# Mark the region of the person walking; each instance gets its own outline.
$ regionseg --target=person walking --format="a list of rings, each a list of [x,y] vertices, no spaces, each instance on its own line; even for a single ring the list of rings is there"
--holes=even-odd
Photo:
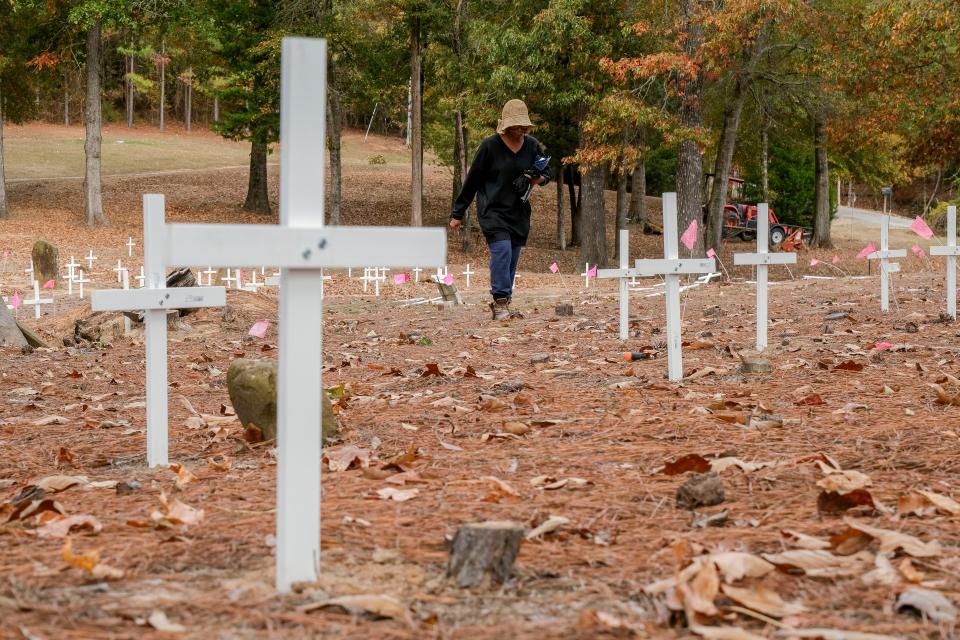
[[[545,185],[550,179],[548,165],[550,158],[545,156],[543,147],[537,139],[526,133],[533,128],[525,103],[517,98],[504,104],[495,134],[486,138],[481,142],[453,207],[449,224],[453,230],[460,229],[465,213],[476,195],[478,203],[478,221],[488,246],[490,255],[490,291],[493,301],[489,304],[494,320],[501,320],[518,314],[510,312],[514,280],[521,251],[529,235],[531,215],[530,194],[534,185]]]

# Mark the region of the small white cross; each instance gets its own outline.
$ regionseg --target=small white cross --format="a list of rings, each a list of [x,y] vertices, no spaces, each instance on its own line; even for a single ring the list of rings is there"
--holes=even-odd
[[[436,273],[436,279],[442,282],[448,272],[448,268],[446,264],[442,267],[438,267]]]
[[[947,257],[946,285],[947,293],[947,314],[955,320],[957,316],[956,309],[957,304],[956,289],[956,257],[960,254],[960,250],[957,246],[957,235],[956,228],[957,206],[949,205],[947,213],[947,246],[930,246],[930,255],[941,255]]]
[[[470,276],[476,273],[470,270],[470,266],[469,262],[466,266],[466,270],[461,274],[466,276],[466,288],[469,289],[470,287]]]
[[[320,271],[321,276],[320,281],[320,286],[321,300],[324,299],[325,292],[324,291],[324,281],[332,280],[332,276],[324,275],[324,271],[322,268]]]
[[[31,261],[29,267],[29,268],[24,270],[24,272],[28,274],[31,283],[35,282],[34,273],[34,266],[31,259]]]
[[[68,291],[68,295],[72,295],[73,291],[73,284],[75,280],[77,271],[76,270],[82,265],[75,262],[74,256],[70,256],[70,262],[66,265],[65,265],[68,271],[67,275]]]
[[[74,282],[79,283],[79,298],[82,299],[84,298],[84,284],[92,282],[90,280],[85,278],[84,270],[81,268],[78,270],[79,276],[75,278]]]
[[[734,253],[734,265],[756,265],[756,325],[757,329],[756,346],[757,351],[763,352],[767,345],[768,313],[768,266],[774,264],[796,264],[796,253],[768,253],[769,231],[769,208],[767,203],[758,203],[757,208],[757,218],[756,235],[757,249],[756,253]]]
[[[368,285],[370,281],[375,279],[375,276],[371,276],[371,269],[368,267],[364,267],[364,275],[360,279],[363,284],[363,291],[366,293],[368,290]]]
[[[418,267],[411,270],[414,272],[415,276],[415,283],[419,283],[419,275],[423,270]]]
[[[636,278],[635,273],[629,267],[629,231],[625,229],[619,229],[619,269],[598,269],[597,278],[617,278],[619,282],[619,297],[620,303],[619,312],[619,338],[622,342],[628,339],[629,327],[629,287],[627,279],[631,277]]]
[[[92,270],[92,266],[93,262],[98,258],[96,257],[91,249],[89,252],[88,256],[85,258],[88,262],[88,270]]]
[[[144,266],[142,264],[139,270],[139,275],[134,278],[138,281],[139,288],[143,288],[145,284]]]
[[[129,237],[127,243],[125,243],[128,248],[128,257],[132,257],[132,252],[134,245],[135,247],[135,243],[132,238],[133,237]]]
[[[872,253],[866,257],[870,260],[878,260],[880,267],[881,295],[881,311],[885,312],[889,311],[889,296],[890,288],[889,273],[900,272],[900,265],[894,262],[890,262],[888,258],[906,257],[906,249],[892,250],[889,249],[889,227],[890,221],[889,214],[883,218],[881,225],[881,243],[880,250]]]
[[[585,279],[585,288],[589,288],[590,270],[589,263],[585,263],[585,271],[581,274]]]
[[[217,271],[212,269],[209,265],[206,270],[199,273],[207,275],[207,281],[206,286],[213,286],[213,276],[216,275]]]
[[[228,284],[228,288],[236,288],[237,277],[231,275],[231,269],[227,268],[226,272],[226,276],[221,278],[222,281]]]
[[[125,270],[120,259],[117,260],[117,266],[113,270],[117,273],[118,283],[122,283],[122,277],[121,273]]]
[[[33,285],[34,295],[33,299],[26,299],[22,301],[22,304],[27,305],[32,305],[34,308],[34,313],[35,319],[41,318],[40,307],[41,304],[51,304],[54,302],[53,298],[45,299],[40,298],[40,290],[38,281],[34,280]]]
[[[243,289],[248,291],[255,292],[259,289],[257,288],[264,286],[264,282],[257,282],[257,272],[255,269],[250,273],[252,273],[251,278],[248,282],[243,285]]]

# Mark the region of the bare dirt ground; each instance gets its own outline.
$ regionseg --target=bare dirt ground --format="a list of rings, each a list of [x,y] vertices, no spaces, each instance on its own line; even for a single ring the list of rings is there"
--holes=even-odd
[[[326,297],[324,385],[343,388],[338,405],[342,434],[330,451],[359,446],[370,462],[339,472],[323,471],[322,579],[289,596],[273,595],[275,466],[272,444],[248,445],[229,407],[224,374],[235,357],[276,357],[275,325],[262,340],[246,336],[253,321],[276,318],[277,291],[229,292],[231,312],[201,310],[170,334],[170,458],[195,475],[145,467],[143,348],[139,330],[110,346],[3,351],[0,379],[0,638],[417,638],[778,637],[857,638],[840,630],[913,638],[955,637],[947,606],[920,588],[954,600],[960,590],[958,495],[958,329],[943,321],[943,263],[909,257],[895,282],[894,309],[880,314],[877,278],[800,279],[801,274],[839,276],[837,269],[808,261],[841,256],[838,268],[862,276],[867,268],[853,257],[867,238],[841,240],[836,251],[803,254],[794,273],[772,272],[770,373],[742,374],[738,352],[753,345],[753,289],[737,271],[730,280],[693,289],[683,296],[685,381],[666,382],[662,299],[654,290],[634,293],[629,343],[617,341],[615,284],[583,286],[575,253],[553,249],[551,191],[538,194],[538,228],[523,263],[516,299],[526,318],[493,324],[486,318],[483,276],[475,276],[464,307],[403,306],[403,299],[433,295],[429,285],[387,286],[380,300],[363,294],[360,283],[335,273]],[[167,193],[168,219],[182,221],[266,221],[240,211],[246,173],[224,170],[196,174],[106,179],[106,202],[113,227],[89,232],[80,225],[80,188],[67,182],[23,182],[10,186],[14,219],[0,222],[2,292],[23,289],[30,243],[43,236],[59,244],[62,257],[95,251],[94,284],[107,288],[127,236],[139,237],[140,193]],[[501,587],[462,590],[443,581],[449,539],[463,522],[510,518],[533,530],[556,515],[568,520],[522,545],[514,577]],[[394,168],[356,165],[346,175],[345,221],[402,224],[408,214],[408,177]],[[49,511],[24,516],[24,488],[57,474],[86,479],[48,497],[78,523],[65,550],[64,521]],[[57,289],[58,303],[38,322],[21,309],[19,318],[55,344],[89,308]],[[689,509],[678,506],[675,494],[693,471],[717,470],[726,492],[722,504]],[[332,597],[361,594],[394,597],[383,617],[314,605]],[[428,173],[428,223],[442,223],[449,203],[449,177],[436,168]],[[661,239],[634,235],[632,255],[655,256]],[[450,251],[451,273],[486,260]],[[382,500],[378,492],[389,487],[417,492],[407,501]],[[161,496],[204,512],[165,513]],[[651,353],[653,358],[626,364],[619,355],[626,349]],[[556,317],[554,304],[573,302],[574,317]],[[730,269],[732,250],[749,250],[744,243],[719,252]],[[564,280],[546,271],[552,260],[560,261]],[[121,494],[114,484],[134,482],[141,488]],[[897,607],[897,597],[918,598],[914,607]]]

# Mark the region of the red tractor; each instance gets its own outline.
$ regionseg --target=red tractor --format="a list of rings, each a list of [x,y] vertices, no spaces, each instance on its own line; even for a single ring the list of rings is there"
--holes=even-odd
[[[750,241],[756,239],[757,215],[757,206],[753,204],[733,203],[727,203],[724,208],[723,217],[723,238],[729,238],[738,237],[746,241]],[[786,224],[779,221],[773,209],[769,209],[769,241],[771,248],[780,245],[789,237],[796,241],[803,240],[804,229],[799,226]]]

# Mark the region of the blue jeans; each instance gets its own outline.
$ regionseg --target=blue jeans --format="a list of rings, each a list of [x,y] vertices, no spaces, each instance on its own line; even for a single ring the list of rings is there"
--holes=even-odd
[[[508,239],[487,242],[490,254],[490,265],[491,295],[495,299],[512,297],[512,289],[518,263],[523,246],[514,244]]]

